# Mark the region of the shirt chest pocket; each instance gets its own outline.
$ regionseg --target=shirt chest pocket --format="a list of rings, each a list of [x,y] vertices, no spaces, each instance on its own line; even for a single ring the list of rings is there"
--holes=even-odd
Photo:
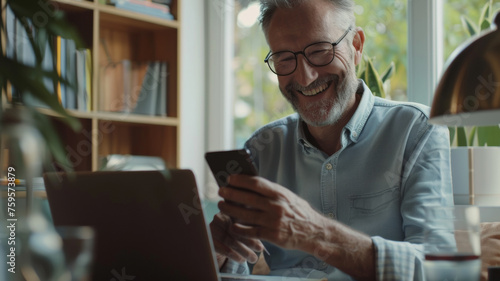
[[[395,187],[372,193],[353,195],[349,196],[350,202],[350,209],[349,218],[350,224],[366,224],[367,222],[374,223],[380,223],[389,217],[396,214],[399,215],[399,211],[400,191],[399,187]]]

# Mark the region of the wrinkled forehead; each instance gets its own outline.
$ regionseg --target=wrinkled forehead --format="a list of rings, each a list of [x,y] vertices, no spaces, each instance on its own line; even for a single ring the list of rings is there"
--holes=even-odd
[[[343,33],[348,26],[347,18],[342,12],[330,2],[322,0],[313,0],[311,1],[305,1],[291,8],[277,8],[270,20],[266,36],[267,41],[272,50],[275,51],[285,48],[285,45],[292,45],[297,44],[297,49],[302,47],[298,45],[320,41],[333,41]],[[289,50],[292,46],[286,48]]]

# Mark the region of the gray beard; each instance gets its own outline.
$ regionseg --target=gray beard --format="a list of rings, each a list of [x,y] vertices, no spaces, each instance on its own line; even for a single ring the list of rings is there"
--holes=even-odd
[[[354,72],[348,69],[347,75],[340,85],[338,75],[333,75],[323,78],[317,80],[307,87],[303,87],[295,83],[288,85],[284,90],[280,88],[281,91],[284,96],[290,103],[294,109],[308,125],[318,127],[332,125],[336,124],[343,116],[346,112],[350,100],[355,93],[358,86],[358,80]],[[311,89],[323,84],[325,83],[332,83],[331,87],[335,87],[336,97],[332,99],[323,99],[319,101],[301,106],[299,104],[297,96],[297,91],[303,91],[308,88]]]

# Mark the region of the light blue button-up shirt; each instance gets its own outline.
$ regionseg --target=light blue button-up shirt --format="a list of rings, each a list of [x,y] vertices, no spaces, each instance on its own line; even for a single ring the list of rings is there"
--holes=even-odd
[[[447,128],[428,124],[428,107],[413,103],[401,103],[375,97],[363,82],[357,91],[362,97],[357,110],[343,130],[341,136],[341,149],[331,156],[314,147],[305,137],[303,122],[296,113],[269,124],[255,132],[245,145],[250,151],[261,176],[288,188],[306,200],[319,212],[330,218],[371,236],[376,250],[376,272],[378,280],[423,280],[423,262],[422,243],[425,206],[433,205],[453,205],[449,151],[449,136]],[[326,277],[330,280],[352,280],[347,275],[309,254],[295,250],[287,250],[263,241],[271,255],[265,257],[273,275],[296,276],[317,278]],[[237,264],[228,262],[226,271]]]

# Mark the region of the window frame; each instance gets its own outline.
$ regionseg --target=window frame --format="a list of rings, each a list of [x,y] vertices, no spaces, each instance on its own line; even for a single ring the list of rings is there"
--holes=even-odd
[[[207,39],[207,61],[206,65],[207,87],[207,119],[206,124],[207,132],[206,147],[207,151],[222,150],[232,149],[233,144],[234,132],[233,128],[234,112],[234,89],[232,62],[234,55],[234,15],[234,0],[215,0],[209,2],[207,9],[207,23],[206,27]]]
[[[408,22],[408,60],[407,91],[408,101],[420,103],[431,106],[435,89],[439,81],[443,66],[443,24],[442,20],[443,10],[443,1],[437,0],[408,0],[407,4]]]

